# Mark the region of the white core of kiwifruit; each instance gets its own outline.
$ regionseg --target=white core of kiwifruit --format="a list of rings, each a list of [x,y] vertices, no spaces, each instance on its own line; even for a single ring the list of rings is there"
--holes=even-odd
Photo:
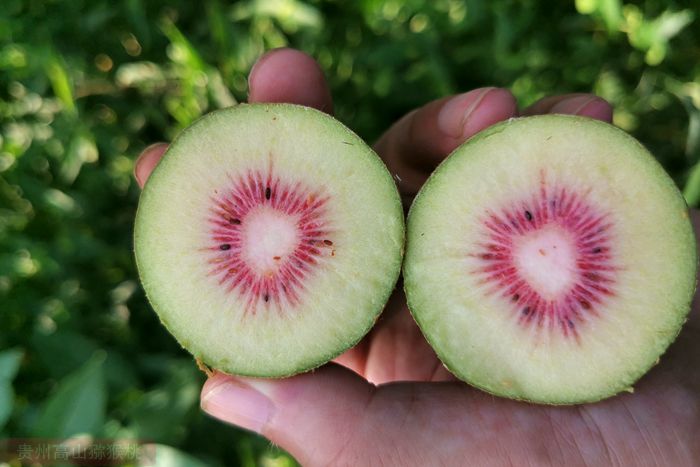
[[[555,299],[569,291],[577,278],[575,273],[576,259],[576,246],[575,241],[565,229],[552,225],[524,235],[516,241],[513,247],[514,264],[518,269],[520,274],[541,297],[550,300]]]
[[[293,253],[301,240],[297,225],[299,221],[298,216],[289,215],[267,206],[262,206],[249,213],[246,219],[246,224],[240,227],[243,231],[241,248],[243,261],[251,266],[252,270],[259,275],[274,274],[278,272],[280,263],[287,260]]]

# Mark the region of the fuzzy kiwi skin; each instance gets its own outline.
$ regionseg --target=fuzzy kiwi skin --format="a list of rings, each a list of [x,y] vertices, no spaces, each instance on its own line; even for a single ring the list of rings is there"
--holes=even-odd
[[[410,285],[404,279],[404,290],[409,310],[413,318],[426,340],[434,350],[445,368],[462,381],[478,389],[494,396],[541,405],[558,406],[574,405],[598,402],[624,392],[633,393],[635,383],[659,363],[669,347],[677,338],[688,318],[697,286],[698,251],[696,241],[688,243],[688,255],[692,257],[695,268],[695,283],[683,302],[683,306],[674,311],[679,320],[676,324],[677,333],[667,340],[665,347],[657,359],[647,366],[642,368],[623,380],[609,391],[586,398],[567,398],[542,400],[540,399],[519,397],[507,394],[491,386],[478,383],[467,375],[462,374],[450,364],[449,359],[445,357],[428,335],[421,320],[421,314],[417,310]],[[412,214],[429,187],[433,184],[437,173],[449,167],[454,154],[462,151],[465,147],[504,131],[513,122],[525,119],[568,119],[595,123],[607,129],[614,129],[620,132],[624,131],[607,123],[586,117],[567,115],[539,115],[507,119],[476,134],[450,153],[434,170],[415,197],[408,212],[406,224],[406,241],[403,268],[403,273],[405,278],[407,265],[411,260],[411,237],[418,234],[419,228],[415,223],[416,219]],[[692,233],[694,229],[690,220],[688,207],[686,203],[685,208],[685,213]],[[634,139],[639,148],[648,154],[648,151],[640,142]],[[685,199],[675,185],[673,187],[679,198]],[[665,171],[652,155],[653,160],[658,167]]]
[[[277,372],[269,373],[263,367],[262,371],[248,372],[230,366],[229,362],[211,358],[203,352],[192,353],[190,343],[186,340],[182,340],[174,333],[168,320],[164,318],[164,314],[156,311],[159,321],[174,338],[183,349],[192,354],[193,358],[200,368],[202,364],[221,373],[246,377],[266,378],[275,379],[288,377],[313,370],[329,362],[359,343],[375,324],[394,290],[401,272],[401,268],[405,247],[405,238],[406,234],[404,212],[399,192],[392,175],[376,153],[368,146],[367,151],[374,155],[373,161],[378,170],[383,171],[385,175],[393,184],[395,193],[392,209],[400,223],[401,237],[401,246],[399,254],[392,269],[391,286],[385,290],[379,302],[384,304],[375,311],[373,319],[362,329],[357,338],[349,340],[336,350],[328,352],[302,366],[295,368],[290,368],[289,372],[281,373]],[[333,116],[312,108],[295,104],[277,103],[256,103],[254,104],[237,104],[236,107],[256,107],[271,110],[282,108],[295,108],[299,111],[308,112],[328,121],[338,122]],[[232,107],[213,111],[201,116],[177,134],[162,157],[167,157],[168,151],[181,138],[189,133],[199,131],[197,123],[208,118],[213,114],[231,111]],[[142,287],[146,297],[152,309],[158,310],[159,306],[152,297],[148,287]],[[135,262],[140,278],[144,267],[134,249]],[[355,132],[343,125],[347,132],[359,142],[365,143]],[[161,164],[158,164],[148,179],[159,176]],[[138,221],[142,215],[142,206],[139,202],[135,217]],[[137,243],[137,228],[135,228],[133,242]]]

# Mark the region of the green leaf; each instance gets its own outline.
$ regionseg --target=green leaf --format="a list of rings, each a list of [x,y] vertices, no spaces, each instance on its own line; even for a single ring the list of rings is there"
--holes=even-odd
[[[144,452],[148,453],[144,457],[143,463],[140,465],[155,467],[207,467],[206,463],[173,447],[161,444],[152,444],[143,446]]]
[[[14,399],[14,393],[13,388],[11,384],[5,381],[0,381],[0,429],[5,425],[11,414],[13,409]]]
[[[688,205],[694,207],[700,205],[700,163],[697,163],[691,170],[687,181],[683,190],[683,195],[685,198]]]
[[[79,434],[96,434],[103,424],[105,415],[106,393],[103,372],[103,365],[106,355],[104,351],[97,351],[80,369],[64,378],[43,406],[41,413],[33,431],[33,436],[48,438],[66,438]]]
[[[166,88],[167,80],[164,70],[157,64],[146,61],[139,62],[132,62],[121,65],[118,69],[116,75],[116,82],[119,87],[124,88],[134,87],[137,88],[146,94],[152,94],[157,90]]]
[[[694,20],[694,14],[689,9],[676,12],[666,11],[654,19],[647,19],[637,7],[628,4],[625,8],[625,18],[626,28],[630,44],[636,48],[646,52],[645,57],[648,64],[655,66],[660,64],[665,58],[668,52],[670,39],[677,35]]]
[[[151,32],[146,10],[142,0],[127,0],[125,4],[126,8],[127,17],[130,23],[133,25],[139,39],[145,48],[149,48],[151,43]]]
[[[65,376],[71,372],[75,371],[97,351],[99,347],[93,340],[86,336],[73,331],[65,331],[60,329],[50,335],[45,335],[38,332],[32,335],[30,341],[40,360],[48,370],[50,376],[57,379]]]
[[[4,381],[11,382],[16,375],[23,355],[23,351],[19,349],[11,349],[0,352],[0,381]]]
[[[575,0],[575,6],[577,10],[580,14],[591,14],[595,12],[598,5],[596,0]]]
[[[11,383],[18,371],[23,352],[17,348],[0,352],[0,429],[5,425],[12,412],[14,400],[14,391]]]
[[[598,6],[599,12],[603,19],[609,32],[618,31],[623,18],[621,0],[598,0]]]
[[[62,162],[60,170],[60,176],[63,181],[69,185],[73,184],[80,172],[83,165],[87,163],[95,163],[98,159],[99,155],[94,136],[87,130],[78,131],[72,139],[67,152]]]
[[[200,375],[190,359],[174,360],[168,362],[168,372],[160,384],[149,391],[142,394],[127,411],[132,421],[130,428],[140,438],[164,443],[175,444],[181,441],[186,432],[188,416],[196,409],[199,400],[200,382]]]
[[[51,83],[54,93],[63,104],[69,115],[73,116],[77,114],[77,109],[74,98],[73,88],[67,70],[63,65],[62,60],[59,56],[55,56],[46,64],[46,73]]]
[[[15,68],[17,69],[26,67],[27,63],[27,56],[25,51],[19,46],[15,44],[11,44],[0,49],[0,69],[10,69]]]
[[[672,38],[678,34],[695,19],[692,10],[683,10],[678,12],[664,11],[659,17],[654,20],[656,24],[658,35],[662,38],[667,40]]]
[[[578,12],[582,14],[593,14],[597,13],[603,20],[609,33],[618,31],[623,18],[622,11],[622,2],[619,0],[576,0],[575,5]]]
[[[206,69],[205,63],[196,49],[192,44],[170,19],[164,19],[161,24],[161,29],[170,42],[173,50],[170,54],[173,61],[183,64],[190,68],[191,70],[202,71]]]
[[[208,74],[208,89],[212,100],[218,109],[232,106],[237,104],[235,99],[225,84],[221,75],[218,70],[212,69]]]
[[[268,0],[262,1],[258,0],[253,3],[254,14],[265,17],[272,17],[279,21],[283,28],[289,32],[294,32],[300,27],[318,28],[322,27],[323,19],[318,9],[312,6],[296,0]]]

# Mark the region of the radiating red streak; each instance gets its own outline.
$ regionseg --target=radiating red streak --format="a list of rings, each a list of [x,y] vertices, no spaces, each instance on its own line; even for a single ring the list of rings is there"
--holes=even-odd
[[[206,249],[211,255],[207,262],[212,266],[209,272],[230,293],[236,293],[244,304],[244,312],[253,314],[263,309],[276,308],[279,313],[297,305],[305,290],[304,281],[310,274],[311,266],[316,265],[327,250],[316,246],[321,245],[332,236],[333,230],[327,222],[328,215],[326,211],[329,197],[320,191],[314,191],[297,182],[292,184],[284,182],[272,173],[271,167],[266,173],[250,171],[235,179],[230,177],[231,189],[212,199],[213,205],[209,218],[211,245]],[[280,258],[276,270],[269,274],[261,274],[244,261],[241,250],[243,246],[242,230],[245,224],[246,215],[253,209],[262,205],[266,205],[283,213],[298,218],[297,226],[300,240],[295,250],[287,258]],[[221,250],[223,244],[229,249]]]
[[[488,212],[483,219],[483,240],[477,244],[477,249],[467,255],[478,260],[479,266],[473,271],[482,276],[478,283],[493,286],[487,293],[499,293],[518,315],[518,322],[526,326],[533,325],[542,326],[547,317],[550,327],[557,326],[564,336],[580,339],[578,326],[591,316],[598,316],[607,298],[615,295],[616,273],[622,269],[615,261],[612,252],[612,224],[607,213],[602,213],[592,207],[587,200],[587,194],[591,191],[575,191],[565,188],[550,188],[544,172],[541,171],[539,191],[527,202],[514,203],[498,213]],[[514,239],[553,223],[569,230],[574,237],[578,256],[575,262],[577,280],[571,290],[554,300],[546,300],[520,276],[511,253]]]

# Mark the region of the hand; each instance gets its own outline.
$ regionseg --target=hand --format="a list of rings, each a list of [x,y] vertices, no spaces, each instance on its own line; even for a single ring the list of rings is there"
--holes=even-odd
[[[202,409],[214,417],[260,433],[295,456],[303,465],[424,465],[447,464],[493,465],[700,465],[700,315],[697,303],[684,330],[657,367],[640,381],[633,394],[623,394],[599,403],[569,407],[548,407],[498,399],[458,382],[444,369],[412,320],[402,292],[395,292],[374,329],[360,344],[321,369],[283,380],[264,380],[216,374],[205,383],[201,396]],[[584,93],[548,97],[519,113],[514,97],[505,89],[484,88],[434,101],[406,115],[382,136],[374,147],[400,180],[399,189],[408,204],[436,164],[468,137],[499,121],[522,114],[561,113],[577,114],[610,121],[613,111],[604,100]],[[264,55],[251,71],[249,102],[293,102],[332,112],[332,103],[328,87],[317,64],[309,56],[284,48]],[[167,147],[160,143],[146,149],[137,162],[135,173],[141,187]],[[700,228],[700,216],[693,212],[695,225]]]

